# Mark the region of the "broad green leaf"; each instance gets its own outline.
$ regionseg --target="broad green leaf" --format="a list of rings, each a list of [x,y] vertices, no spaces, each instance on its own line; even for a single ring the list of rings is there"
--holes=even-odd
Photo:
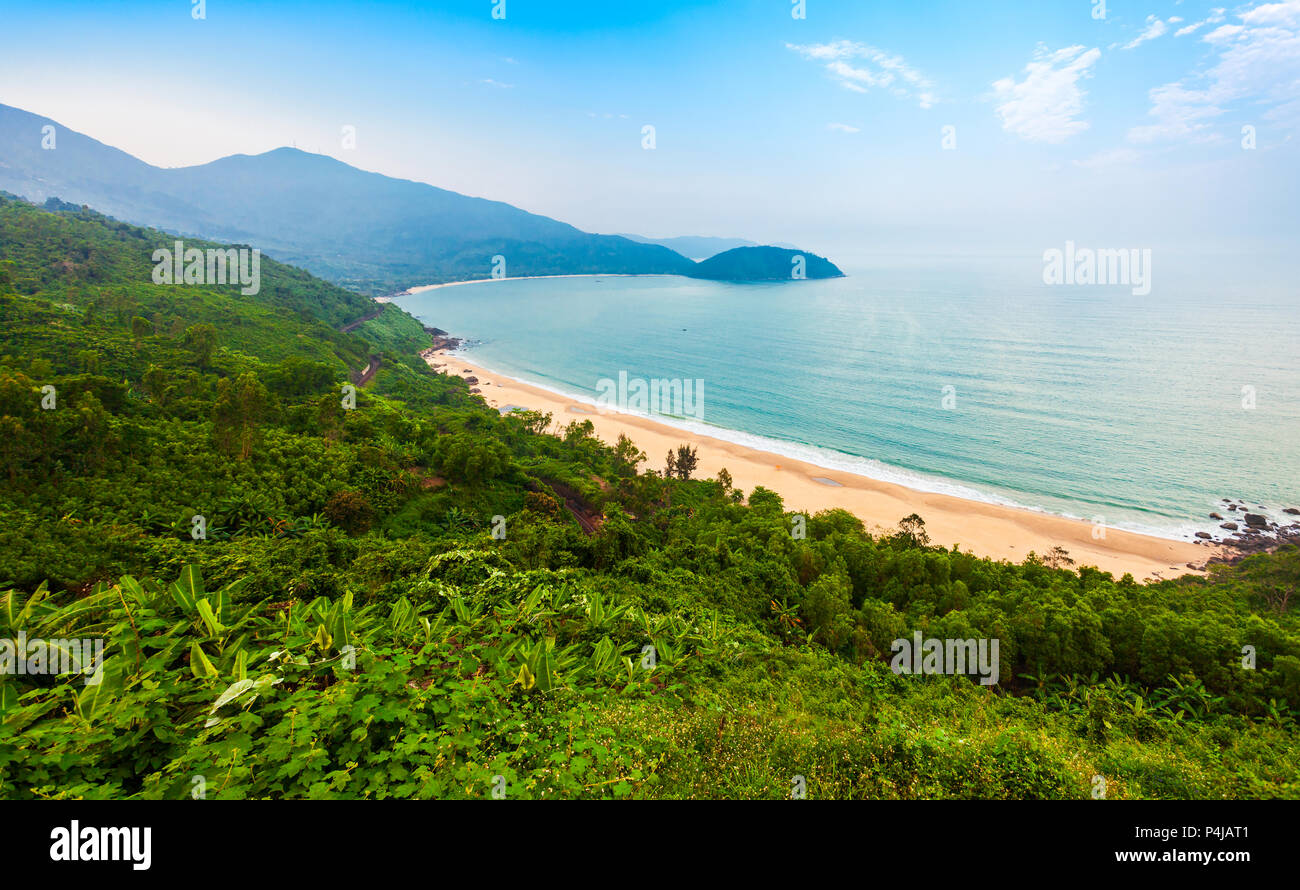
[[[190,668],[195,677],[201,679],[219,677],[219,673],[197,641],[191,644],[190,653]]]
[[[228,687],[215,701],[210,710],[211,712],[215,712],[224,705],[237,698],[255,686],[254,681],[250,679],[241,679]]]

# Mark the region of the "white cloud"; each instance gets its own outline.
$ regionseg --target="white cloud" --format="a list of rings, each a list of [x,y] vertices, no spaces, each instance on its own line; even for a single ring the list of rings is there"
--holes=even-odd
[[[1300,25],[1300,5],[1292,0],[1284,0],[1280,2],[1261,5],[1239,14],[1239,18],[1248,25],[1278,25],[1292,27]]]
[[[1193,33],[1202,27],[1207,24],[1216,24],[1224,20],[1226,10],[1223,8],[1214,8],[1206,19],[1186,26],[1178,30],[1175,34],[1176,37],[1181,37]],[[1173,23],[1182,19],[1171,18],[1168,22]]]
[[[1296,86],[1300,81],[1300,0],[1285,0],[1259,5],[1233,15],[1239,23],[1221,24],[1200,39],[1218,53],[1209,68],[1178,81],[1153,88],[1148,94],[1152,104],[1148,115],[1154,122],[1129,130],[1128,139],[1137,144],[1167,139],[1210,141],[1221,137],[1212,128],[1212,120],[1224,114],[1232,103],[1250,102],[1262,118],[1287,128],[1300,125],[1295,104]],[[1222,9],[1215,9],[1203,24],[1218,24],[1226,18]]]
[[[1166,33],[1168,28],[1167,23],[1153,16],[1148,16],[1146,20],[1147,26],[1139,35],[1123,47],[1125,50],[1133,49],[1143,43],[1161,36]],[[1172,19],[1169,21],[1181,21],[1181,19]]]
[[[825,68],[843,88],[863,94],[874,88],[886,89],[897,97],[915,99],[923,110],[932,107],[937,100],[933,90],[933,83],[923,74],[907,65],[903,58],[868,45],[846,40],[838,40],[827,43],[806,45],[786,44],[787,48],[798,53],[807,59],[825,63]]]
[[[1040,45],[1024,70],[1025,76],[1019,83],[1013,78],[1006,78],[993,83],[996,98],[1002,102],[996,108],[1005,130],[1030,141],[1059,143],[1087,129],[1090,124],[1079,119],[1086,94],[1078,82],[1092,74],[1090,70],[1102,54],[1099,48],[1087,49],[1081,45],[1067,47],[1054,52]]]
[[[860,128],[841,123],[829,123],[828,128],[835,131],[847,133],[856,133],[861,132]]]
[[[1245,27],[1241,25],[1223,25],[1206,35],[1201,39],[1208,43],[1221,43],[1231,39],[1245,30]]]

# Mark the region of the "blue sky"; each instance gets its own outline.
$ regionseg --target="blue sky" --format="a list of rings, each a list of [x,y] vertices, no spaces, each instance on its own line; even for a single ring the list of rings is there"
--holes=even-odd
[[[1108,2],[1101,18],[1097,0],[1046,2],[805,2],[801,20],[791,0],[700,3],[551,3],[505,0],[505,19],[493,19],[494,0],[430,4],[207,1],[203,21],[192,18],[190,2],[0,2],[7,51],[0,58],[0,101],[45,115],[160,166],[180,166],[292,144],[372,170],[508,202],[594,231],[718,235],[793,242],[829,253],[872,249],[1034,249],[1069,238],[1139,245],[1290,244],[1297,234],[1296,128],[1300,126],[1300,0],[1227,6],[1194,2]],[[356,127],[356,149],[341,146],[344,125]],[[1244,126],[1255,127],[1255,150],[1242,148]],[[642,148],[645,125],[655,127],[655,149]],[[954,127],[955,149],[943,148],[944,127]]]

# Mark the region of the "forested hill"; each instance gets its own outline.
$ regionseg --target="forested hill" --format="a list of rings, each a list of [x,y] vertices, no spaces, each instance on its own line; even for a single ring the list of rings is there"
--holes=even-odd
[[[261,292],[246,296],[238,286],[154,284],[150,256],[171,237],[74,209],[55,212],[3,198],[0,228],[0,639],[105,640],[102,682],[17,670],[14,653],[0,649],[0,798],[189,797],[200,775],[208,797],[785,797],[802,788],[810,798],[1041,797],[1112,797],[1299,797],[1300,634],[1289,598],[1300,576],[1296,550],[1252,558],[1215,576],[1143,585],[1070,564],[1064,553],[1011,566],[929,543],[920,516],[876,537],[843,510],[796,518],[772,491],[737,492],[726,478],[693,480],[688,454],[669,479],[630,444],[596,441],[589,424],[490,409],[459,380],[434,373],[414,355],[428,340],[420,324],[391,305],[347,335],[337,329],[372,312],[374,304],[263,258]],[[889,663],[894,639],[998,639],[999,678],[895,674]],[[378,372],[353,394],[347,383],[378,356]]]
[[[826,258],[798,250],[767,246],[733,248],[702,261],[689,273],[691,277],[734,282],[787,281],[794,279],[817,279],[843,277],[843,272]]]
[[[174,232],[256,244],[271,255],[311,270],[314,274],[367,293],[379,294],[428,283],[489,277],[495,256],[503,257],[508,276],[590,273],[683,274],[695,266],[690,260],[661,245],[584,232],[571,225],[503,203],[358,169],[333,158],[286,147],[256,155],[234,155],[195,167],[158,168],[41,116],[0,104],[0,188],[42,203],[52,197],[95,209],[113,217]],[[46,127],[54,143],[43,142]]]

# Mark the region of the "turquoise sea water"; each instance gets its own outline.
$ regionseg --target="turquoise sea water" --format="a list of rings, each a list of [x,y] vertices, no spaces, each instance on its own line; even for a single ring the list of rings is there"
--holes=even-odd
[[[1218,528],[1206,515],[1225,497],[1240,498],[1281,519],[1281,507],[1300,507],[1300,301],[1296,287],[1224,275],[1213,261],[1154,270],[1152,293],[1138,297],[1126,286],[1044,286],[1041,257],[988,259],[955,258],[878,262],[847,269],[847,279],[735,285],[664,276],[504,280],[440,288],[397,300],[425,323],[469,340],[466,353],[484,367],[593,402],[602,377],[703,379],[703,423],[685,419],[679,425],[823,465],[924,489],[1044,510],[1173,537]],[[1243,408],[1243,387],[1253,387],[1255,408]],[[956,404],[943,408],[947,386]]]

